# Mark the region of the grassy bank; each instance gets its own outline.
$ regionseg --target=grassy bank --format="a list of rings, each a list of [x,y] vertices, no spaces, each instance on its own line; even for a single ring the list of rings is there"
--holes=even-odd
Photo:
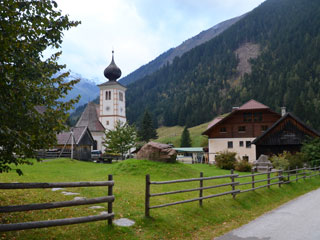
[[[176,126],[172,127],[160,127],[157,131],[159,138],[155,140],[155,141],[163,143],[171,143],[176,147],[180,147],[181,135],[183,131],[184,128],[180,126]],[[192,141],[192,147],[206,147],[208,143],[207,142],[207,137],[202,135],[201,135],[206,129],[209,123],[205,123],[188,129],[190,133],[190,137]]]
[[[64,159],[59,159],[46,162],[36,163],[32,166],[22,166],[24,174],[21,178],[14,173],[0,174],[0,182],[47,182],[107,180],[108,174],[113,174],[115,182],[114,192],[116,199],[114,205],[114,211],[116,215],[116,219],[124,217],[134,220],[136,224],[129,228],[113,226],[108,228],[106,221],[97,222],[66,226],[13,232],[0,233],[1,239],[211,239],[248,222],[262,214],[294,198],[319,187],[320,183],[319,177],[286,185],[281,188],[274,186],[269,189],[263,189],[238,195],[234,201],[230,195],[208,200],[204,200],[202,208],[195,202],[158,209],[154,209],[150,211],[152,218],[144,218],[144,211],[145,174],[150,174],[152,181],[168,180],[184,178],[198,177],[200,172],[204,172],[204,176],[223,175],[230,172],[205,165],[166,164],[147,161],[129,160],[120,163],[110,164],[99,164],[75,161]],[[0,223],[10,223],[92,215],[97,214],[105,209],[92,210],[85,206],[64,208],[20,213],[0,214]],[[58,192],[53,192],[49,189],[40,189],[38,190],[2,190],[0,194],[1,205],[9,205],[72,200],[75,196],[65,196]],[[151,205],[161,204],[191,198],[198,196],[197,192],[171,195],[151,199]],[[83,197],[95,197],[107,195],[107,187],[96,187],[94,188],[71,188],[66,190],[79,193]],[[199,182],[156,186],[152,186],[151,193],[197,187]],[[213,189],[204,191],[204,196],[223,191],[231,191],[230,186],[223,189]],[[209,182],[205,182],[205,186],[226,182],[226,180],[213,180]],[[105,207],[107,204],[98,204]]]

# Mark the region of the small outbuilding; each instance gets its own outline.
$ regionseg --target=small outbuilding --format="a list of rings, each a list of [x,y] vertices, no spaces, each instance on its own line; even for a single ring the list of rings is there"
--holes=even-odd
[[[184,147],[182,148],[172,148],[175,149],[177,152],[177,160],[181,162],[190,163],[206,163],[208,162],[208,158],[207,155],[209,154],[205,154],[204,149],[201,147]]]
[[[64,132],[57,134],[57,144],[56,148],[60,149],[61,152],[69,152],[71,153],[73,147],[73,157],[74,159],[90,161],[91,159],[91,148],[94,144],[94,140],[90,131],[88,127],[84,126],[80,127],[76,127],[72,128],[70,132]]]
[[[256,158],[258,159],[261,154],[270,155],[282,153],[283,151],[287,151],[293,153],[300,151],[302,146],[303,142],[309,138],[320,137],[319,133],[306,125],[300,120],[291,113],[289,112],[285,114],[277,121],[266,131],[260,136],[255,139],[252,143],[256,145]]]

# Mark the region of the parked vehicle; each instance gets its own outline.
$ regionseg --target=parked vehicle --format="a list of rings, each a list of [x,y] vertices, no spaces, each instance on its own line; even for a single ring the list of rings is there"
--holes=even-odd
[[[102,154],[101,150],[92,150],[91,153],[91,160],[95,161],[99,161],[102,160]]]

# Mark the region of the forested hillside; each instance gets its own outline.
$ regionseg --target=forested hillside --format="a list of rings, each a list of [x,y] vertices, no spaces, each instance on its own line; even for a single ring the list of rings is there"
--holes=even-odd
[[[186,52],[190,51],[193,48],[204,43],[217,36],[241,19],[245,15],[233,18],[220,23],[212,27],[185,41],[177,47],[169,49],[169,50],[163,53],[159,56],[150,62],[142,66],[128,75],[120,79],[119,82],[124,85],[130,84],[148,75],[153,73],[158,70],[167,63],[171,64],[174,58],[182,56]]]
[[[182,125],[194,126],[208,121],[218,114],[230,111],[232,106],[238,106],[248,100],[253,98],[265,104],[278,111],[283,106],[314,127],[319,129],[320,117],[320,0],[268,0],[214,39],[189,51],[179,58],[175,58],[171,65],[166,65],[157,72],[129,85],[127,92],[127,117],[130,122],[136,122],[147,107],[157,119],[159,124],[167,126]],[[257,58],[250,60],[252,68],[244,74],[239,68],[240,58],[239,49],[245,45],[258,46]]]

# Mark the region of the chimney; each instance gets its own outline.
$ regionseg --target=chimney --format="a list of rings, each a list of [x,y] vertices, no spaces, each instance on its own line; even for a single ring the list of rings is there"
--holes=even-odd
[[[286,113],[286,107],[281,107],[281,116],[284,116]]]

